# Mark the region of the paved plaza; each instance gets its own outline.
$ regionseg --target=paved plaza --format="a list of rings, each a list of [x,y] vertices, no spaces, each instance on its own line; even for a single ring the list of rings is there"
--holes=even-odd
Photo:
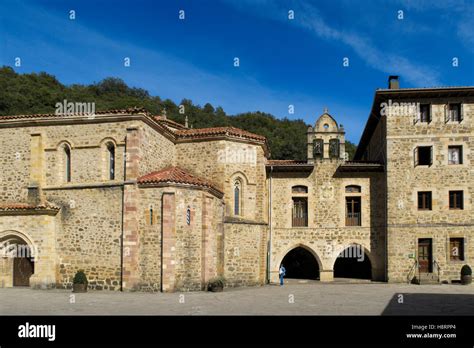
[[[316,281],[303,283],[291,279],[285,286],[269,285],[263,287],[227,289],[221,293],[199,292],[177,293],[140,293],[100,291],[94,291],[83,294],[73,294],[67,290],[34,290],[27,288],[0,288],[0,315],[169,315],[470,315],[474,314],[474,285],[421,285],[374,283],[352,283],[348,282],[322,283]]]

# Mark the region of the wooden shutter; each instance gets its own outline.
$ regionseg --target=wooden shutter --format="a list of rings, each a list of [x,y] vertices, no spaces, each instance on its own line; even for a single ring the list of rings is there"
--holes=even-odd
[[[427,118],[428,123],[431,123],[432,119],[432,104],[429,104],[427,109],[428,115],[428,120]]]
[[[449,111],[449,103],[444,106],[445,112],[445,123],[447,123],[448,122],[450,118]]]
[[[414,150],[413,154],[414,156],[414,165],[415,167],[418,166],[419,162],[418,157],[418,148],[417,146]]]
[[[463,120],[463,103],[460,103],[459,116],[459,122],[462,122]]]
[[[430,160],[429,165],[431,166],[433,163],[433,146],[431,146],[430,149]]]

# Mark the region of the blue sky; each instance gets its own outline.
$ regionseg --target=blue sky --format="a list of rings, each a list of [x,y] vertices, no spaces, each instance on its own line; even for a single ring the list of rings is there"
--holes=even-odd
[[[110,76],[121,77],[130,85],[147,89],[152,94],[178,102],[184,97],[202,105],[209,102],[215,106],[221,105],[228,114],[258,110],[271,113],[278,117],[301,118],[312,125],[325,106],[337,120],[345,126],[349,141],[358,142],[370,109],[375,88],[386,88],[388,74],[400,74],[402,87],[474,85],[474,1],[341,0],[321,1],[298,0],[179,0],[175,1],[117,0],[43,0],[33,1],[3,0],[0,4],[0,65],[14,66],[15,57],[20,57],[22,65],[14,69],[20,73],[45,71],[55,75],[63,83],[91,83]],[[131,57],[131,67],[124,67],[124,57]],[[76,20],[69,19],[69,10],[75,10]],[[459,59],[459,67],[453,67],[452,61],[455,56]],[[179,20],[179,10],[185,10],[185,20]],[[240,67],[234,67],[234,57],[240,58]],[[342,66],[344,57],[349,58],[349,67]],[[294,10],[294,20],[288,18],[288,10]],[[294,114],[288,114],[288,105],[294,105]],[[399,11],[403,11],[403,19],[398,19]]]

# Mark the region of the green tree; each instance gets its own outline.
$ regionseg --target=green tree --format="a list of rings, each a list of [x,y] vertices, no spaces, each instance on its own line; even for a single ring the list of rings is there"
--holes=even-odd
[[[196,128],[227,126],[232,126],[265,136],[267,138],[273,159],[289,159],[306,160],[306,138],[307,124],[302,120],[277,119],[273,115],[257,111],[244,113],[233,116],[227,115],[221,106],[215,107],[207,102],[203,107],[194,104],[191,99],[183,99],[178,106],[170,99],[163,100],[158,96],[151,96],[145,89],[130,87],[121,79],[110,77],[89,85],[74,84],[67,86],[62,84],[52,75],[45,73],[18,74],[9,66],[0,67],[0,115],[28,114],[39,113],[53,113],[55,109],[55,104],[66,99],[72,102],[96,102],[96,110],[119,109],[133,107],[143,107],[155,115],[161,115],[166,108],[167,118],[183,124],[187,115],[189,124]],[[351,159],[355,151],[355,145],[346,141],[346,149]],[[180,105],[184,106],[184,113],[180,113]]]

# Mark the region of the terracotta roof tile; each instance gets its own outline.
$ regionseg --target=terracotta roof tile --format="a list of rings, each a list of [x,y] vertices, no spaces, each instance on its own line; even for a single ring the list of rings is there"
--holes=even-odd
[[[47,202],[44,203],[36,205],[32,205],[27,203],[0,203],[0,211],[9,211],[30,210],[57,210],[61,209],[57,206],[51,203]]]
[[[217,191],[220,195],[223,192],[213,184],[205,179],[198,177],[176,166],[172,166],[159,171],[153,172],[138,178],[138,184],[150,184],[165,183],[184,184],[198,186],[208,188]]]
[[[240,138],[257,141],[263,144],[265,152],[269,153],[266,137],[233,127],[217,127],[190,129],[179,123],[166,118],[162,116],[153,116],[143,108],[134,107],[132,108],[97,111],[96,110],[95,115],[107,115],[111,114],[118,115],[131,115],[142,114],[155,121],[158,126],[171,137],[177,140],[183,139],[187,139],[191,140],[216,136],[227,136],[235,138]],[[54,119],[71,116],[69,115],[51,113],[51,114],[10,115],[0,116],[0,121],[5,120],[19,120],[26,119],[30,120],[47,118]],[[85,114],[76,114],[72,116],[85,116]]]
[[[175,132],[179,137],[186,138],[196,138],[210,136],[214,136],[223,135],[239,137],[255,140],[262,141],[266,141],[266,137],[252,133],[238,128],[232,127],[210,127],[212,128],[207,128],[187,129],[179,130]]]
[[[153,116],[153,119],[158,122],[162,123],[171,127],[181,129],[185,129],[187,128],[183,125],[170,119],[166,118],[163,116]]]
[[[140,108],[134,107],[135,108],[118,109],[98,111],[95,111],[95,115],[99,115],[116,114],[120,115],[141,114],[149,114],[144,108]],[[0,120],[19,119],[24,119],[45,118],[53,118],[57,117],[58,118],[72,115],[57,114],[53,113],[48,114],[34,114],[12,115],[8,115],[0,116]],[[81,116],[83,114],[74,114],[77,116]]]

